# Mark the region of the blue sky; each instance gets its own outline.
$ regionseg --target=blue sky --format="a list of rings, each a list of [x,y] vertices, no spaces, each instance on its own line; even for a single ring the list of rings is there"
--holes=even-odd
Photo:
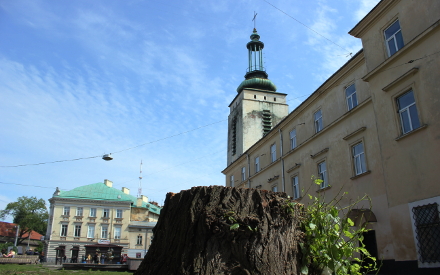
[[[57,186],[65,191],[83,185],[112,180],[115,188],[128,187],[135,196],[139,183],[139,164],[143,162],[142,193],[162,205],[166,193],[203,185],[223,185],[225,180],[221,172],[226,166],[226,151],[228,106],[236,94],[236,89],[244,78],[247,65],[247,51],[245,47],[253,28],[252,16],[257,11],[256,27],[265,45],[264,55],[268,76],[277,86],[279,92],[288,94],[288,102],[292,110],[343,64],[348,60],[348,53],[356,53],[361,47],[361,41],[346,34],[379,0],[342,0],[338,1],[270,0],[271,5],[264,0],[180,1],[136,1],[89,0],[65,1],[14,0],[0,2],[0,188],[0,208],[22,196],[35,196],[48,200]],[[76,159],[89,158],[80,160],[14,167],[10,166]],[[114,160],[107,162],[98,157],[106,153],[113,153]],[[334,42],[332,43],[300,24],[292,17]],[[273,7],[279,8],[291,17]]]

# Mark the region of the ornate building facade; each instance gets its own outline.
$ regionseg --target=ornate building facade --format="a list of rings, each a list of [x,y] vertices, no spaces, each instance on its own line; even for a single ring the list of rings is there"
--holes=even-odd
[[[82,186],[69,191],[60,191],[58,187],[50,201],[49,220],[45,243],[46,254],[49,260],[65,256],[69,259],[79,259],[84,256],[93,255],[97,252],[102,253],[112,251],[113,257],[112,262],[120,262],[121,253],[133,258],[143,258],[151,242],[153,234],[152,230],[158,219],[161,208],[157,204],[148,202],[148,198],[144,196],[137,198],[129,194],[129,189],[124,187],[120,190],[113,188],[113,182],[104,179],[104,183],[98,183]]]
[[[371,231],[365,235],[365,243],[370,253],[383,261],[383,270],[392,270],[398,274],[426,274],[426,268],[440,268],[440,262],[440,188],[437,182],[437,170],[440,165],[440,76],[440,2],[435,0],[418,1],[402,0],[382,0],[348,33],[362,40],[363,48],[329,78],[301,104],[290,113],[272,111],[275,104],[285,105],[285,94],[275,93],[274,84],[268,84],[261,68],[252,64],[251,56],[255,53],[249,53],[249,68],[256,80],[245,80],[239,87],[238,94],[231,103],[228,139],[228,163],[223,172],[226,177],[226,186],[262,189],[285,192],[301,202],[307,203],[307,193],[317,194],[325,192],[325,198],[333,198],[342,190],[350,194],[341,203],[347,205],[354,200],[367,194],[372,200],[372,211],[367,217]],[[241,136],[252,135],[252,144],[240,146]],[[320,186],[315,186],[310,179],[313,174],[323,180]],[[265,125],[265,116],[275,117],[269,129]],[[253,118],[254,127],[252,131],[248,131],[250,123],[243,118]],[[370,205],[358,205],[358,211],[366,211]],[[261,123],[255,120],[260,117]]]

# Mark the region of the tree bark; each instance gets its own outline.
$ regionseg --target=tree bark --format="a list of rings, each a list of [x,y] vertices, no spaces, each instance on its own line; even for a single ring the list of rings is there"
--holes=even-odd
[[[292,201],[285,193],[253,189],[236,188],[217,186],[208,187],[194,187],[176,194],[168,193],[157,226],[153,229],[154,239],[146,256],[135,274],[152,274],[156,275],[185,274],[196,274],[200,275],[223,274],[243,275],[258,274],[297,274],[298,265],[297,260],[298,251],[297,246],[297,241],[301,233],[298,228],[299,224],[300,206],[296,205],[292,208],[293,212],[288,211],[287,203]]]

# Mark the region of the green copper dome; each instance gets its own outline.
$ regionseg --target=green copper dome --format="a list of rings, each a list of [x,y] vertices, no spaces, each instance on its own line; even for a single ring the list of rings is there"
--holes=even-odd
[[[276,86],[271,80],[263,78],[249,78],[251,79],[246,79],[238,86],[237,91],[239,94],[243,89],[248,88],[253,88],[257,89],[266,90],[274,92],[277,90]]]

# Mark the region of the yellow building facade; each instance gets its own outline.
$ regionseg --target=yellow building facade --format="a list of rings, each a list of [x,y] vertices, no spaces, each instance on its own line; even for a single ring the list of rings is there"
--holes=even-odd
[[[129,189],[124,187],[120,190],[113,188],[111,181],[105,179],[104,183],[98,183],[82,186],[69,191],[60,191],[58,187],[50,201],[50,214],[47,232],[45,238],[45,253],[49,261],[66,256],[67,261],[81,262],[84,256],[112,252],[112,259],[106,259],[106,262],[120,262],[122,253],[132,258],[143,258],[151,243],[153,234],[152,230],[158,219],[161,208],[157,204],[148,202],[148,198],[143,195],[137,198],[129,194]]]
[[[440,42],[440,0],[415,1],[383,0],[348,33],[362,40],[363,48],[327,80],[302,103],[268,131],[253,132],[255,143],[240,152],[238,145],[232,157],[234,141],[240,131],[232,128],[246,129],[250,124],[235,125],[229,119],[228,154],[228,165],[223,172],[226,177],[226,186],[262,189],[285,192],[299,201],[305,203],[307,192],[314,195],[324,192],[326,198],[334,198],[341,189],[350,195],[341,203],[347,205],[354,200],[367,194],[372,200],[371,230],[365,237],[367,248],[384,263],[383,270],[404,270],[414,272],[401,274],[423,274],[424,268],[440,268],[440,227],[439,222],[440,188],[437,182],[437,170],[440,165]],[[235,103],[240,94],[247,95],[249,101],[264,102],[274,98],[274,90],[262,85],[240,85],[241,90],[230,107],[232,115],[239,107],[245,115],[263,113],[265,107],[259,107],[249,110],[246,100]],[[313,184],[311,180],[312,175],[324,180],[320,187]],[[358,209],[367,209],[369,205],[359,205]],[[252,122],[264,125],[263,121]]]

